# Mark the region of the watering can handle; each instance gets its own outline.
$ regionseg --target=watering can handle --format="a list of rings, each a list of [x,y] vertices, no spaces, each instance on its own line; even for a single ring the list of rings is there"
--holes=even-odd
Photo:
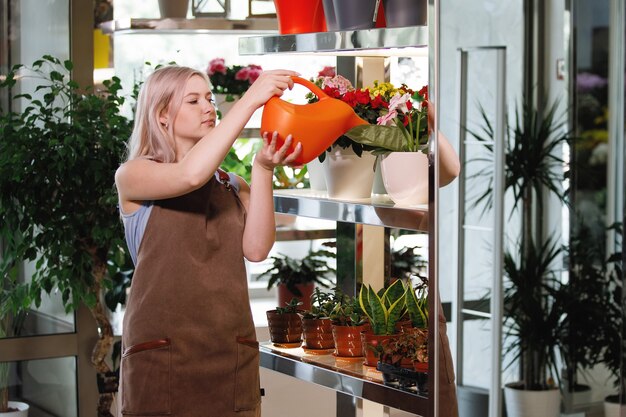
[[[321,100],[323,98],[328,98],[329,96],[321,89],[315,84],[312,82],[303,78],[296,76],[292,76],[292,81],[293,79],[294,83],[302,85],[310,90]]]

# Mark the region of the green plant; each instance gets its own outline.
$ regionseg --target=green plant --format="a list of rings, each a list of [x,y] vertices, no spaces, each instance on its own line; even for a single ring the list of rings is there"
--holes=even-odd
[[[567,117],[557,114],[559,101],[540,106],[535,106],[527,96],[520,105],[516,107],[513,125],[507,124],[505,146],[504,189],[512,194],[513,200],[511,215],[519,208],[521,216],[521,228],[517,231],[506,231],[518,239],[518,257],[511,252],[505,253],[504,268],[508,280],[505,284],[504,308],[509,344],[507,348],[515,353],[514,360],[519,360],[523,389],[548,389],[550,376],[559,379],[555,367],[555,350],[559,345],[558,336],[562,306],[558,294],[560,284],[555,277],[560,268],[555,261],[561,254],[561,249],[556,242],[544,237],[554,232],[545,228],[547,223],[543,218],[544,208],[543,203],[545,195],[552,194],[563,204],[567,204],[567,190],[563,190],[563,180],[568,174],[568,167],[561,157],[563,147],[572,142],[571,132],[567,128]],[[487,186],[474,197],[474,206],[483,205],[483,214],[493,207],[494,192],[493,157],[495,132],[484,109],[480,107],[483,124],[479,131],[467,130],[472,137],[483,144],[488,155],[471,160],[488,168],[480,168],[467,180],[480,180]]]
[[[206,71],[213,87],[213,93],[222,94],[227,94],[226,101],[234,101],[234,97],[243,95],[262,72],[261,66],[251,64],[246,66],[238,65],[227,67],[223,58],[216,58],[210,61]]]
[[[396,333],[395,324],[404,313],[405,307],[406,294],[407,289],[401,280],[395,280],[389,287],[381,289],[380,294],[374,291],[370,285],[362,286],[359,293],[359,303],[362,309],[368,318],[374,334],[379,335],[392,334]]]
[[[410,318],[413,328],[428,328],[428,316],[427,293],[427,286],[421,286],[417,288],[411,288],[409,283],[407,289],[405,298],[406,308]]]
[[[382,346],[382,352],[380,358],[382,362],[389,363],[399,367],[403,359],[413,362],[428,362],[428,335],[427,330],[414,328],[409,331],[401,333]]]
[[[269,277],[267,288],[269,290],[275,286],[283,284],[296,296],[302,296],[301,292],[297,287],[298,284],[309,283],[316,283],[326,288],[332,287],[332,278],[336,271],[328,264],[328,260],[336,257],[335,253],[327,250],[321,249],[322,250],[309,251],[305,257],[301,259],[296,259],[284,254],[278,254],[269,258],[273,261],[271,267],[257,276],[257,280],[261,279],[265,277]]]
[[[315,288],[313,293],[311,296],[311,311],[305,311],[302,313],[302,317],[308,319],[313,319],[330,318],[332,311],[336,304],[335,300],[335,296],[333,293],[325,292],[321,291],[319,288]]]
[[[85,303],[97,321],[99,339],[92,354],[92,361],[99,374],[110,370],[105,360],[113,343],[112,329],[101,301],[101,291],[107,287],[108,261],[117,259],[116,255],[126,250],[117,207],[117,195],[113,183],[114,173],[126,150],[126,142],[131,132],[133,122],[119,113],[125,99],[120,95],[121,83],[117,77],[105,82],[103,91],[84,90],[69,78],[74,65],[69,61],[62,62],[52,56],[45,56],[27,68],[21,65],[14,66],[0,83],[0,89],[10,92],[23,76],[40,81],[33,93],[20,94],[12,97],[15,104],[22,103],[24,109],[18,112],[5,109],[0,113],[0,217],[2,221],[0,235],[3,240],[0,274],[4,285],[15,277],[24,262],[34,262],[35,270],[30,282],[13,287],[9,284],[9,294],[3,301],[3,312],[24,313],[31,305],[40,306],[42,293],[58,292],[67,311],[71,311]],[[111,394],[100,396],[99,409],[102,415],[108,415],[112,398]]]
[[[390,276],[396,278],[407,280],[414,276],[418,278],[421,282],[421,287],[427,287],[428,283],[427,268],[428,264],[426,260],[417,250],[421,248],[418,246],[410,246],[391,252],[391,265]]]
[[[335,294],[335,304],[330,314],[331,321],[336,325],[345,326],[359,326],[366,323],[367,319],[360,305],[358,297],[352,297],[342,293],[340,289],[336,287]]]
[[[302,302],[300,301],[296,298],[292,298],[292,300],[287,304],[283,307],[279,306],[276,307],[276,313],[279,314],[287,314],[300,312],[298,307],[302,305]]]
[[[417,92],[411,90],[402,85],[402,91],[397,92],[390,98],[387,110],[377,119],[376,124],[362,125],[350,129],[345,135],[355,142],[372,147],[372,153],[378,155],[393,152],[422,152],[427,153],[429,136],[428,131],[428,90],[426,86]]]
[[[518,256],[506,251],[504,258],[504,270],[508,279],[505,283],[504,292],[505,323],[508,343],[505,350],[513,355],[510,365],[520,359],[524,390],[545,390],[551,387],[550,379],[559,379],[556,356],[556,350],[559,345],[559,328],[563,310],[558,294],[561,284],[558,280],[552,265],[560,254],[562,249],[555,242],[549,240],[539,247],[530,242],[526,252],[520,251]]]

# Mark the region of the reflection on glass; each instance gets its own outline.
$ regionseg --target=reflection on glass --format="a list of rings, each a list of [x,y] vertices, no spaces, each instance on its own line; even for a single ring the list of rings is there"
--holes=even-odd
[[[0,371],[4,366],[8,371],[7,381],[9,401],[11,406],[21,410],[27,405],[29,409],[29,417],[77,417],[77,411],[76,362],[74,357],[25,361],[20,362],[0,363]],[[0,380],[0,388],[4,381]]]

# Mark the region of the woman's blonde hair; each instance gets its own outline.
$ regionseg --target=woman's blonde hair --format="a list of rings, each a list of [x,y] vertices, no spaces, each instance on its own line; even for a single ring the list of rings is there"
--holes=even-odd
[[[192,68],[180,66],[166,66],[158,69],[150,75],[142,86],[138,98],[133,131],[129,141],[128,161],[140,157],[145,157],[161,162],[174,162],[176,157],[175,151],[176,147],[173,134],[174,121],[182,103],[185,85],[192,76],[197,75],[206,80],[210,84],[208,77],[205,73]],[[167,111],[167,116],[170,123],[164,127],[159,120],[163,111]]]

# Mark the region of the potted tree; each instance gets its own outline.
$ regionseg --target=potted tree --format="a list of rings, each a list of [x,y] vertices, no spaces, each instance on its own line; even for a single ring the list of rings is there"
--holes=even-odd
[[[9,337],[18,335],[26,312],[26,308],[24,304],[28,303],[28,297],[24,292],[28,290],[24,284],[18,283],[15,275],[10,275],[3,280],[3,284],[0,288],[0,338]],[[0,362],[0,416],[5,416],[9,415],[17,417],[26,417],[28,414],[29,405],[23,402],[15,401],[9,401],[10,371],[10,364],[7,362]]]
[[[116,254],[126,252],[117,207],[117,198],[112,179],[126,149],[126,141],[131,132],[133,122],[119,113],[124,99],[120,94],[121,84],[118,78],[105,82],[103,91],[83,90],[68,76],[73,68],[71,61],[61,62],[52,56],[45,56],[27,69],[20,65],[13,67],[0,83],[0,89],[10,92],[21,76],[28,75],[40,80],[34,94],[23,94],[16,96],[25,104],[22,112],[6,110],[0,113],[0,217],[3,223],[0,233],[4,242],[0,272],[3,282],[15,275],[23,262],[34,262],[35,272],[29,283],[14,288],[10,296],[21,308],[40,305],[42,293],[59,292],[66,309],[71,311],[84,304],[91,310],[98,327],[99,339],[93,351],[92,362],[100,375],[111,371],[106,360],[113,342],[112,329],[100,296],[107,284],[108,262],[115,262]],[[98,407],[100,416],[109,416],[113,394],[105,393],[100,396]]]
[[[571,141],[570,134],[566,127],[567,118],[557,115],[558,101],[538,109],[526,96],[520,108],[516,108],[514,124],[507,127],[504,188],[513,196],[512,214],[519,208],[521,216],[521,227],[519,231],[512,231],[511,235],[519,238],[517,248],[506,253],[504,265],[507,281],[505,288],[505,312],[509,349],[517,349],[514,358],[519,361],[521,381],[505,386],[505,402],[509,416],[533,415],[557,416],[559,412],[560,394],[557,388],[548,384],[550,375],[557,380],[559,376],[554,367],[555,349],[558,345],[557,328],[561,311],[560,301],[555,294],[559,285],[556,274],[559,269],[555,262],[561,254],[561,249],[557,242],[544,238],[555,232],[545,229],[547,223],[543,219],[543,201],[545,189],[565,205],[567,196],[562,186],[565,163],[560,156],[562,147]],[[472,178],[486,178],[487,188],[475,197],[475,205],[483,205],[486,212],[493,205],[493,173],[491,168],[484,168],[486,158],[475,161],[483,165]],[[493,152],[494,130],[485,111],[481,108],[483,123],[481,130],[477,132],[468,129],[469,134],[484,145],[486,151]],[[526,412],[513,406],[522,404],[545,405],[545,409]],[[536,396],[547,393],[549,399],[521,401],[514,397]]]
[[[268,277],[267,290],[277,286],[278,292],[278,305],[283,306],[295,297],[302,303],[302,310],[311,310],[311,297],[316,284],[329,289],[333,285],[331,280],[336,271],[328,263],[329,259],[335,259],[335,253],[324,249],[314,251],[310,250],[303,259],[296,259],[280,253],[269,258],[272,262],[271,266],[257,277],[257,280]]]

